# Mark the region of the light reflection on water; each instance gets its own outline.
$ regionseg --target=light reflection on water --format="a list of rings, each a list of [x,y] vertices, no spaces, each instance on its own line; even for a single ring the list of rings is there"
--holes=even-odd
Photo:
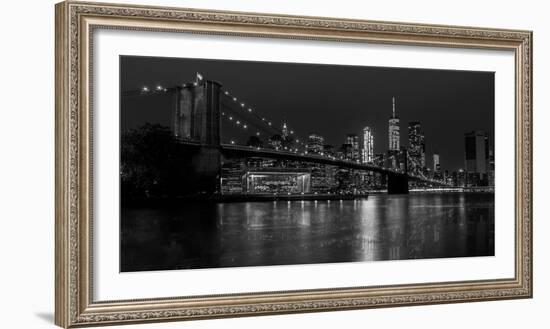
[[[178,207],[164,208],[126,208],[122,210],[121,271],[127,271],[190,268],[204,268],[367,261],[426,258],[477,256],[494,255],[494,198],[492,194],[412,194],[395,196],[374,195],[365,200],[282,201],[211,204],[186,204]]]

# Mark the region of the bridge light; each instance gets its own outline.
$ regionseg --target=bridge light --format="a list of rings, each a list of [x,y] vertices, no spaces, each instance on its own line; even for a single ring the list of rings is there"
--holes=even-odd
[[[242,126],[244,127],[242,128],[247,129],[247,125],[246,124]]]
[[[224,95],[229,95],[229,92],[227,91],[223,92],[226,94]]]
[[[244,107],[245,105],[245,103],[241,103],[241,107]]]
[[[157,90],[161,90],[164,88],[162,86],[158,85],[156,87]]]
[[[235,97],[233,97],[233,101],[237,101],[237,98]]]
[[[231,140],[231,144],[235,144],[235,141]]]
[[[239,119],[238,121],[237,119],[236,124],[239,125],[240,123]]]
[[[148,92],[149,90],[149,88],[147,86],[143,86],[142,89],[143,92]]]
[[[265,118],[260,119],[263,121],[265,121]]]
[[[294,131],[292,130],[291,129],[290,134],[294,134]]]
[[[260,134],[260,132],[256,132],[256,135],[259,136]]]
[[[252,109],[250,108],[249,107],[248,112],[252,112]]]
[[[271,126],[273,124],[270,122],[268,122],[268,125]]]
[[[229,120],[233,120],[232,115],[231,117],[230,115]]]

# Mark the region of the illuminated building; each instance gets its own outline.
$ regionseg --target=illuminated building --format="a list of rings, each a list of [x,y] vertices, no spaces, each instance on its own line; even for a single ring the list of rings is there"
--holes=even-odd
[[[351,145],[351,149],[350,160],[356,161],[359,160],[360,156],[359,147],[359,139],[357,134],[348,134],[346,137],[346,144],[347,144]]]
[[[363,130],[363,141],[362,158],[362,162],[365,163],[372,163],[374,159],[374,150],[373,135],[371,130],[370,127],[365,127]]]
[[[435,153],[434,155],[433,153],[433,172],[435,173],[440,172],[440,158],[439,154]]]
[[[409,122],[408,129],[408,139],[409,145],[408,152],[409,156],[408,161],[408,168],[411,173],[417,174],[423,171],[423,168],[426,166],[425,161],[425,139],[424,135],[422,131],[420,122]]]
[[[248,170],[243,177],[243,182],[244,192],[254,194],[274,193],[283,194],[310,193],[310,181],[311,173],[308,171],[297,171],[292,169],[275,168],[267,170]]]
[[[395,102],[395,97],[393,97],[392,100],[392,116],[389,120],[389,150],[392,151],[399,151],[400,149],[400,138],[399,123],[399,119],[396,115]]]
[[[319,154],[323,153],[324,145],[324,138],[318,134],[314,133],[311,133],[308,137],[308,141],[306,147],[306,149],[308,153]]]

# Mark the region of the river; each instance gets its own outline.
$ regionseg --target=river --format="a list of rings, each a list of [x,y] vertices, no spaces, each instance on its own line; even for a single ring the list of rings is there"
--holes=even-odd
[[[432,194],[427,193],[403,195],[370,195],[368,199],[350,200],[243,202],[229,203],[190,203],[167,207],[135,207],[122,209],[121,226],[121,271],[132,271],[303,264],[393,260],[404,259],[486,256],[494,255],[494,193],[454,193]]]

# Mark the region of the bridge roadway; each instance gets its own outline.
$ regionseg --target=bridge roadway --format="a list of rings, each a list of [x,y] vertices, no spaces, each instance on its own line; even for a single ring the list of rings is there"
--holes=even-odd
[[[386,174],[400,175],[405,176],[405,174],[400,172],[391,170],[387,168],[382,168],[374,165],[355,162],[356,161],[345,160],[314,154],[303,154],[300,152],[293,152],[284,150],[280,150],[261,148],[256,148],[247,146],[228,144],[220,144],[221,149],[224,154],[231,154],[264,157],[308,162],[345,167],[354,169],[378,172]]]
[[[388,168],[381,167],[370,164],[366,164],[348,160],[344,160],[326,156],[314,154],[305,154],[301,152],[296,152],[255,147],[240,145],[220,143],[220,151],[224,154],[228,155],[266,157],[269,158],[309,162],[361,170],[376,172],[389,175],[395,177],[407,178],[409,180],[417,180],[431,183],[443,186],[449,186],[445,182],[428,179],[424,177],[403,173],[399,171]],[[193,141],[185,140],[178,140],[179,144],[190,146],[200,147],[201,144]]]

